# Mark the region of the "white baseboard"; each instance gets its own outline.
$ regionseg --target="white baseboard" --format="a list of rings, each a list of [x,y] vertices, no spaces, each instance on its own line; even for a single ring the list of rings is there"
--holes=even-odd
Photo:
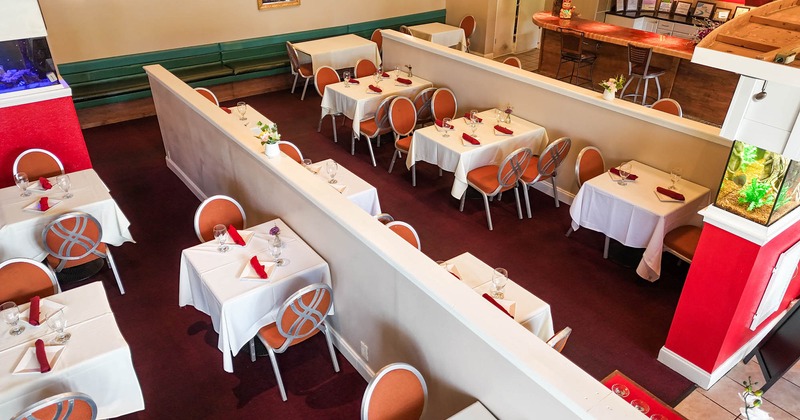
[[[337,331],[329,327],[334,344],[348,361],[361,375],[368,383],[375,376],[375,372],[371,369],[356,351],[346,342],[342,338]]]
[[[571,206],[575,195],[574,194],[559,187],[557,187],[558,193],[559,201]],[[553,197],[553,190],[551,182],[538,182],[532,187],[541,192]]]
[[[201,201],[205,200],[207,196],[182,170],[178,165],[167,156],[166,161],[167,167],[181,179],[184,183],[197,198]]]

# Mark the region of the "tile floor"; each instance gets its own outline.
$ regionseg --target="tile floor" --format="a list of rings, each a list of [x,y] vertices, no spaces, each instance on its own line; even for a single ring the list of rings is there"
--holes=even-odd
[[[539,66],[539,49],[534,49],[530,51],[517,54],[510,54],[495,58],[495,61],[499,61],[501,62],[508,57],[513,56],[519,58],[522,64],[523,70],[533,71],[537,70]]]

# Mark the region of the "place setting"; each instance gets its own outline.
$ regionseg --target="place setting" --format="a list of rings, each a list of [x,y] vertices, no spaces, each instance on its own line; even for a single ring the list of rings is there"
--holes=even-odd
[[[669,175],[670,177],[671,185],[666,188],[658,186],[654,192],[659,201],[664,202],[677,203],[681,203],[685,202],[685,196],[677,190],[677,184],[682,180],[682,172],[681,168],[672,168]]]
[[[70,333],[65,331],[67,324],[64,306],[36,296],[31,299],[30,305],[22,311],[14,302],[6,302],[0,305],[0,312],[4,321],[10,327],[8,333],[13,336],[20,336],[26,329],[31,328],[31,335],[37,337],[33,346],[26,347],[19,362],[11,374],[27,374],[46,373],[53,369],[71,337]],[[54,331],[55,335],[47,344],[41,336],[49,334]],[[46,327],[44,334],[35,331]]]
[[[618,166],[610,168],[608,172],[610,178],[620,186],[626,186],[630,182],[635,182],[638,176],[632,173],[632,162],[624,162]]]

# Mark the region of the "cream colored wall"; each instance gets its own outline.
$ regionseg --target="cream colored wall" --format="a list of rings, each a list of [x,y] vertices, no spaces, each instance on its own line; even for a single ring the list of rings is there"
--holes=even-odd
[[[492,44],[487,40],[488,34],[493,34],[494,19],[494,10],[496,10],[496,0],[446,0],[446,23],[451,25],[458,26],[462,18],[467,15],[472,15],[476,18],[477,27],[471,38],[471,45],[470,49],[473,53],[482,54],[492,53]],[[491,29],[486,27],[491,25]]]
[[[445,8],[445,0],[364,1],[360,0],[304,0],[297,6],[258,10],[256,0],[194,0],[190,2],[162,0],[139,0],[135,1],[113,0],[48,0],[40,2],[46,25],[51,49],[56,63],[64,63],[258,37],[337,26],[436,10]]]

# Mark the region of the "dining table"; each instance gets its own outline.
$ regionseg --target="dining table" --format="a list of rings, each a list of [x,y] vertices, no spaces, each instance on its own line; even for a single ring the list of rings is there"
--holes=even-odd
[[[479,145],[470,144],[462,138],[462,133],[472,134],[467,118],[459,115],[451,121],[452,129],[444,130],[435,124],[414,131],[405,164],[409,169],[420,160],[437,166],[443,170],[454,173],[454,181],[451,190],[452,197],[460,199],[468,188],[467,179],[468,172],[479,167],[492,164],[500,164],[505,157],[519,148],[530,148],[536,155],[548,144],[548,136],[544,127],[512,115],[511,123],[497,123],[496,109],[483,110],[476,115],[483,121],[477,125],[475,132]],[[511,132],[511,134],[502,133],[495,128],[496,124]]]
[[[56,177],[48,178],[53,187],[45,191],[37,180],[32,180],[28,189],[32,195],[20,196],[21,190],[15,186],[0,189],[0,261],[16,257],[30,258],[39,261],[43,260],[47,254],[42,244],[42,233],[46,225],[59,215],[75,211],[85,212],[96,218],[102,227],[102,242],[115,246],[119,246],[126,242],[135,242],[129,231],[130,222],[110,194],[109,190],[96,172],[92,168],[69,173],[71,198],[65,198],[65,192],[56,185]],[[38,201],[43,197],[48,197],[50,208],[44,212],[39,210]]]
[[[453,26],[438,22],[433,22],[424,24],[409,26],[408,28],[413,36],[430,42],[449,47],[454,47],[466,52],[467,46],[466,39],[464,30],[457,26]]]
[[[480,401],[476,401],[452,416],[448,417],[448,420],[496,420],[496,418]]]
[[[630,173],[636,176],[635,180],[625,180],[609,171],[601,174],[589,180],[582,185],[570,206],[571,228],[577,231],[581,226],[602,233],[626,246],[634,248],[644,248],[644,253],[636,271],[639,276],[651,282],[656,281],[660,276],[664,236],[678,226],[690,223],[699,210],[710,204],[710,192],[708,188],[684,179],[677,182],[675,191],[684,197],[682,201],[657,192],[658,187],[669,189],[672,185],[670,174],[637,161],[630,161]]]
[[[349,170],[340,163],[336,164],[336,171],[333,177],[327,172],[328,164],[334,160],[327,159],[322,161],[311,164],[305,167],[321,180],[327,183],[335,190],[352,202],[371,215],[375,216],[381,213],[381,209],[377,189],[373,186]],[[328,182],[333,178],[336,182],[334,183]]]
[[[12,336],[7,325],[0,329],[0,412],[0,418],[8,419],[32,404],[54,395],[66,392],[81,392],[90,396],[98,406],[98,418],[112,418],[139,411],[144,410],[144,399],[132,360],[130,348],[121,333],[107,299],[103,283],[97,281],[60,293],[42,298],[40,304],[40,325],[34,326],[29,323],[29,302],[20,306],[20,324],[26,328],[20,335]],[[65,330],[71,336],[66,344],[58,344],[53,341],[57,333],[46,324],[46,318],[61,310],[68,324]],[[38,339],[43,340],[51,371],[42,374],[35,356],[34,343]]]
[[[305,286],[321,282],[330,285],[331,279],[329,265],[280,218],[239,231],[246,246],[230,244],[228,252],[220,252],[216,241],[205,242],[183,250],[181,255],[179,281],[179,306],[183,307],[189,305],[210,316],[214,330],[218,333],[218,349],[223,353],[223,369],[227,372],[233,372],[233,357],[256,335],[260,328],[275,321],[279,308],[290,295]],[[286,261],[285,265],[277,266],[270,252],[270,245],[274,238],[269,231],[275,227],[279,229],[283,247],[280,257]],[[254,255],[265,268],[269,278],[263,279],[253,273],[250,266],[250,260]]]
[[[300,64],[311,63],[315,75],[320,67],[327,66],[337,69],[351,68],[355,66],[356,62],[361,59],[368,59],[377,65],[381,66],[381,58],[377,43],[354,34],[347,34],[338,36],[307,41],[293,44],[298,53]]]

